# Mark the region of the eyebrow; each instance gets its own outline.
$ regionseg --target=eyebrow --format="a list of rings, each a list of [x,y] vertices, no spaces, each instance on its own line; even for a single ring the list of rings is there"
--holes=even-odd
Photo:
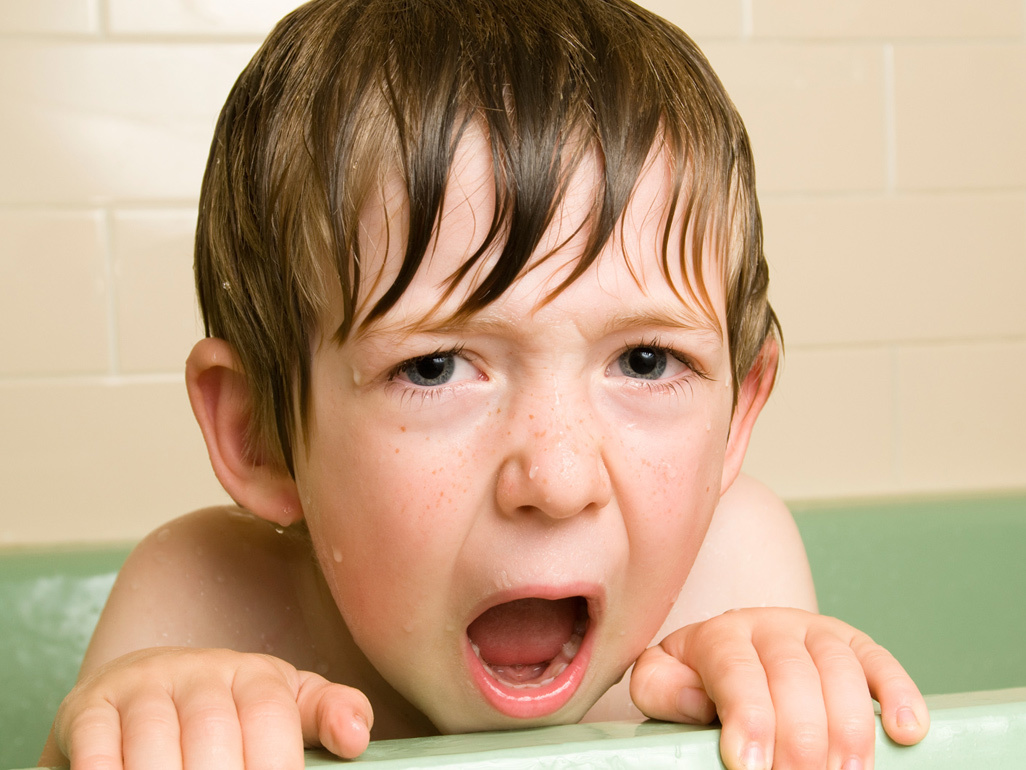
[[[705,312],[682,305],[679,309],[671,310],[657,307],[643,311],[626,310],[613,316],[604,326],[604,334],[608,335],[620,330],[629,330],[655,327],[712,334],[718,338],[722,336],[722,326],[718,319]]]
[[[403,338],[417,334],[456,335],[489,335],[504,336],[515,335],[520,332],[520,326],[515,320],[487,315],[486,308],[468,318],[448,317],[432,322],[427,314],[409,323],[380,323],[383,318],[354,334],[354,340],[374,343],[380,339]],[[618,332],[652,328],[686,331],[715,336],[718,341],[722,336],[722,326],[719,320],[700,310],[684,306],[668,309],[656,307],[639,311],[630,308],[615,314],[603,324],[600,330],[600,336],[607,336]]]

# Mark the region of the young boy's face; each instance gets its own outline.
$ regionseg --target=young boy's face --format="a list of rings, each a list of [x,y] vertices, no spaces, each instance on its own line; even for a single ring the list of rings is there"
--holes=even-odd
[[[667,162],[655,152],[633,198],[624,225],[585,274],[545,305],[542,301],[572,268],[588,236],[585,220],[598,180],[595,163],[584,165],[527,271],[504,295],[462,324],[447,320],[481,276],[473,276],[440,305],[448,279],[484,239],[494,205],[491,159],[480,135],[470,135],[460,146],[437,236],[412,284],[393,309],[339,346],[331,337],[342,316],[325,317],[313,357],[309,428],[297,445],[296,479],[317,556],[340,611],[359,646],[381,674],[444,733],[578,720],[652,640],[687,577],[719,496],[732,411],[730,366],[720,273],[707,255],[704,272],[716,315],[680,301],[659,270],[667,191]],[[386,184],[386,205],[369,206],[363,220],[363,271],[370,279],[363,314],[392,282],[403,247],[404,200],[398,185]]]

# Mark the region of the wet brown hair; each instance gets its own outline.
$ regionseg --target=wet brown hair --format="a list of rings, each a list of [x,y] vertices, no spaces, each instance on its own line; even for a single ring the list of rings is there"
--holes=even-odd
[[[331,295],[341,295],[343,324],[336,330],[320,330],[342,341],[352,332],[362,278],[358,234],[360,213],[389,171],[399,170],[408,198],[405,252],[398,274],[363,322],[379,317],[402,296],[424,257],[438,220],[456,144],[473,121],[483,126],[493,159],[496,205],[488,237],[452,278],[452,287],[472,273],[487,251],[501,253],[458,311],[467,316],[499,297],[521,273],[557,210],[572,173],[588,150],[597,153],[603,178],[590,215],[587,248],[564,286],[581,275],[615,231],[652,147],[664,147],[672,165],[674,195],[664,236],[662,269],[669,282],[670,222],[683,218],[690,243],[679,245],[689,297],[709,309],[700,256],[708,237],[719,246],[735,392],[768,336],[780,332],[767,298],[768,277],[750,146],[742,121],[705,57],[685,34],[661,18],[625,0],[313,0],[279,22],[233,87],[218,121],[203,184],[196,241],[196,280],[207,333],[233,344],[254,394],[253,444],[291,469],[294,435],[307,403],[312,339]]]

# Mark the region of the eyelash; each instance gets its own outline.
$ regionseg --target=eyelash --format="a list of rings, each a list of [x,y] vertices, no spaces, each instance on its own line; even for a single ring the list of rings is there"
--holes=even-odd
[[[412,357],[404,360],[390,369],[387,376],[387,386],[402,388],[402,399],[417,398],[425,401],[437,398],[445,394],[449,389],[445,384],[434,387],[419,386],[411,382],[402,381],[398,379],[410,366],[421,359],[433,357],[460,357],[464,351],[464,345],[460,344],[451,348],[441,348],[429,353]],[[649,348],[664,352],[685,366],[692,375],[704,380],[710,379],[708,374],[688,355],[672,347],[663,344],[658,337],[638,343],[625,343],[611,366],[615,366],[619,357],[629,350],[640,348]],[[686,376],[665,380],[649,380],[625,377],[624,387],[642,388],[653,394],[683,394],[691,391],[693,384],[691,376]]]
[[[425,401],[437,398],[449,389],[445,384],[434,387],[426,387],[398,379],[408,367],[420,360],[433,357],[460,357],[465,349],[463,344],[447,349],[441,348],[426,354],[415,356],[404,360],[390,369],[387,375],[386,386],[390,388],[395,387],[402,389],[401,395],[404,401],[409,398],[418,398]]]
[[[663,352],[685,366],[691,374],[667,380],[646,380],[638,378],[623,378],[631,384],[624,383],[624,387],[643,388],[650,393],[659,394],[675,394],[682,395],[692,390],[694,384],[691,375],[707,381],[710,377],[690,356],[670,346],[663,344],[660,338],[656,337],[639,343],[629,343],[625,342],[615,361],[611,366],[615,366],[620,357],[627,351],[640,348],[649,348]]]

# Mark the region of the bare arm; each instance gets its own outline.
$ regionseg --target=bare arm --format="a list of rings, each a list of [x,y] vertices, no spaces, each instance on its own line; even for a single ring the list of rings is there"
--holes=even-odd
[[[309,670],[310,647],[301,600],[290,578],[303,547],[258,519],[226,509],[209,509],[173,521],[142,541],[123,566],[86,654],[77,684],[61,705],[39,763],[47,765],[65,764],[68,757],[76,767],[94,768],[151,767],[218,753],[223,767],[241,766],[242,756],[252,768],[302,767],[302,745],[322,745],[341,756],[356,756],[366,747],[373,718],[368,700],[359,691],[330,682]]]
[[[658,639],[688,624],[713,617],[735,608],[778,606],[817,611],[815,591],[803,543],[790,511],[775,493],[755,479],[741,474],[720,500],[706,537],[679,598],[659,634]]]
[[[714,617],[732,609],[756,606],[783,606],[817,611],[815,593],[803,544],[793,519],[785,504],[769,488],[742,473],[721,499],[695,562],[676,603],[652,642],[656,643],[671,633],[690,624]],[[629,695],[629,673],[606,693],[587,714],[584,721],[603,721],[643,717]]]
[[[896,743],[911,744],[923,739],[930,721],[922,696],[896,660],[864,634],[838,620],[817,615],[815,595],[805,551],[791,515],[774,494],[750,478],[741,477],[722,499],[687,582],[661,633],[659,643],[645,651],[633,665],[629,694],[645,716],[676,721],[707,723],[718,716],[722,724],[721,757],[729,768],[872,766],[874,747],[873,698],[879,702],[884,729]]]

